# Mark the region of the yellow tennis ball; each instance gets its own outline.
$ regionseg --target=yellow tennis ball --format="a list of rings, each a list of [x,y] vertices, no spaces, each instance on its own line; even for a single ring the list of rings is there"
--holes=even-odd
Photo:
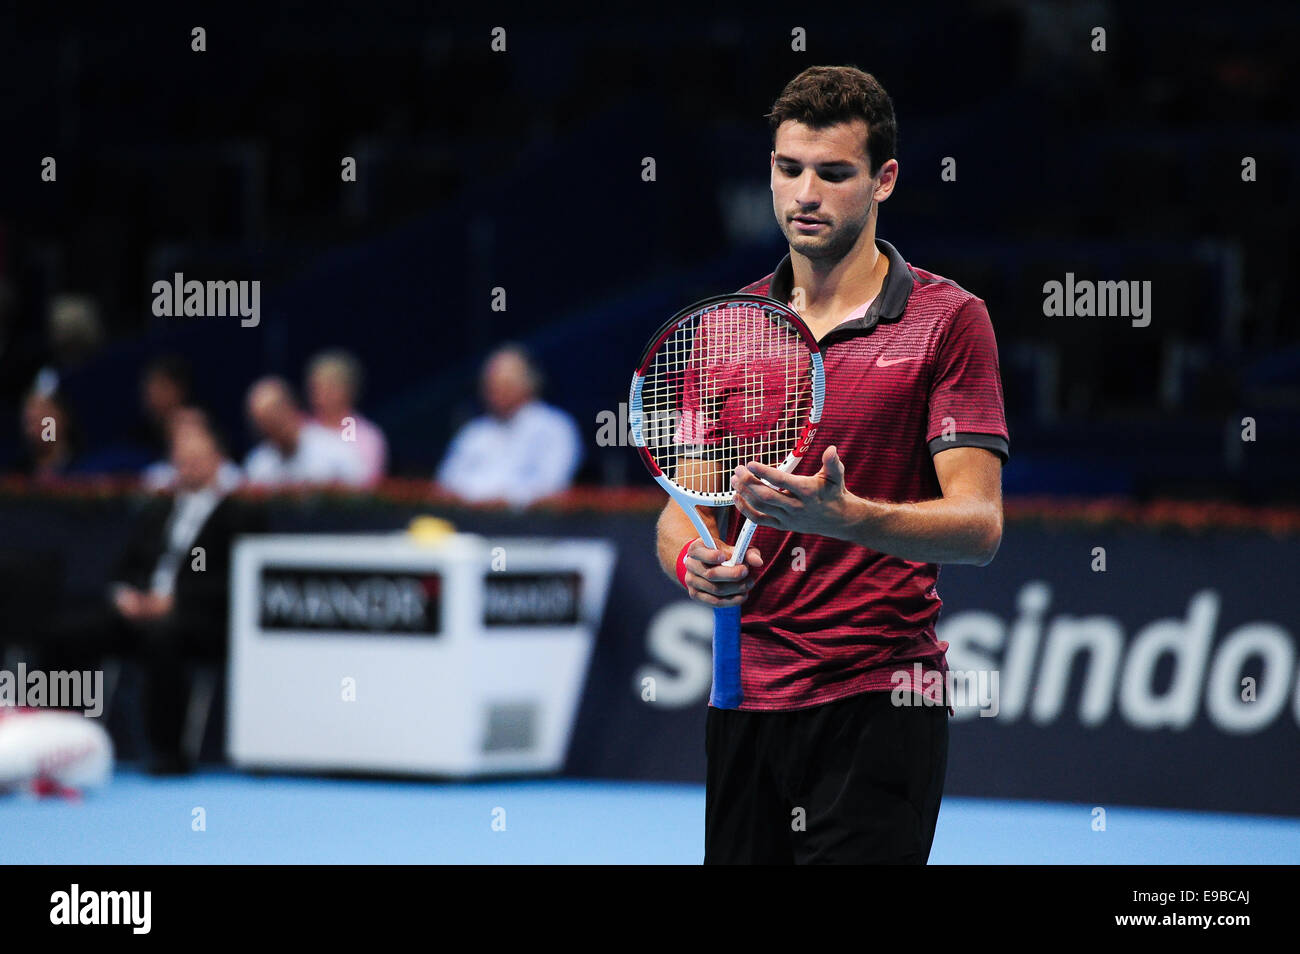
[[[453,524],[442,518],[426,515],[422,515],[413,519],[408,527],[408,535],[419,543],[431,543],[439,541],[455,532]]]

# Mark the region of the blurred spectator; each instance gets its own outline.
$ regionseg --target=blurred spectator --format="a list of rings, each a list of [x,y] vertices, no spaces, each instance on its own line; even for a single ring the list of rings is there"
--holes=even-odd
[[[191,388],[189,366],[178,355],[163,355],[153,359],[146,367],[140,381],[140,403],[145,415],[147,430],[141,437],[143,441],[164,458],[148,466],[142,475],[146,485],[156,489],[166,486],[167,475],[174,473],[169,458],[174,415],[191,404]]]
[[[481,395],[489,413],[470,421],[455,436],[435,478],[440,488],[471,502],[502,501],[519,508],[569,487],[581,460],[582,453],[577,424],[564,412],[539,401],[541,381],[538,370],[524,349],[512,343],[495,350],[486,362],[481,381]]]
[[[51,669],[95,669],[94,660],[105,654],[137,659],[145,670],[144,694],[149,740],[154,752],[154,771],[185,770],[193,753],[182,752],[182,731],[188,693],[185,664],[195,660],[222,661],[226,652],[230,551],[235,535],[259,529],[252,512],[227,497],[219,477],[223,454],[213,434],[201,425],[193,424],[175,429],[171,457],[177,476],[175,494],[153,500],[140,515],[104,603],[86,611],[66,613],[53,620],[39,645]]]
[[[190,370],[186,362],[177,355],[163,355],[152,360],[146,368],[140,384],[141,404],[157,439],[164,442],[168,440],[169,430],[169,419],[174,412],[192,403]]]
[[[197,407],[184,406],[175,408],[168,416],[166,426],[169,443],[174,444],[179,431],[188,428],[196,428],[215,436],[215,432],[211,426],[205,413]],[[170,458],[151,465],[141,474],[144,487],[152,491],[173,490],[178,485],[179,475],[174,463]],[[224,492],[233,491],[243,482],[243,474],[239,467],[223,453],[218,470],[217,483]]]
[[[249,483],[272,486],[338,482],[354,485],[362,484],[364,474],[360,457],[334,433],[305,417],[284,379],[269,377],[257,381],[248,392],[247,411],[255,429],[265,439],[247,455],[244,470]]]
[[[52,297],[47,320],[48,334],[52,356],[51,363],[41,370],[43,375],[55,375],[54,382],[58,383],[59,375],[79,367],[100,349],[105,337],[98,307],[90,297],[76,294],[60,294]]]
[[[336,434],[357,453],[362,464],[363,482],[371,486],[384,476],[387,459],[387,445],[382,430],[356,410],[355,403],[360,392],[362,373],[358,362],[348,351],[332,350],[317,354],[309,362],[306,375],[306,388],[314,420],[328,430]]]
[[[24,401],[22,412],[23,457],[20,466],[21,472],[38,481],[51,481],[73,473],[76,453],[76,437],[67,407],[57,392],[39,386],[28,393]]]

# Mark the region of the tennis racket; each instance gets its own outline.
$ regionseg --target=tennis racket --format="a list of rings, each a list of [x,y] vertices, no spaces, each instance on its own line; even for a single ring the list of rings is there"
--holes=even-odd
[[[754,460],[790,473],[797,466],[815,435],[824,404],[825,382],[822,354],[812,333],[795,311],[773,299],[753,294],[734,294],[704,299],[675,314],[655,334],[643,352],[629,392],[629,423],[634,442],[650,474],[685,512],[708,548],[718,547],[696,506],[727,507],[735,502],[730,480],[736,467]],[[737,709],[743,700],[740,652],[741,607],[715,608],[711,705],[724,709]],[[743,560],[756,526],[747,519],[739,532],[729,566]]]

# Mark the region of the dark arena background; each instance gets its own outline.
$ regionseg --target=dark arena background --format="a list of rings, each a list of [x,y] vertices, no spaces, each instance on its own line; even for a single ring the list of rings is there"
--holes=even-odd
[[[945,795],[930,861],[939,864],[1291,864],[1300,859],[1300,619],[1296,605],[1300,526],[1300,313],[1294,291],[1300,220],[1300,20],[1293,4],[1005,2],[724,8],[657,3],[601,13],[470,5],[255,6],[7,7],[0,15],[0,609],[0,862],[30,864],[670,863],[701,861],[712,613],[659,571],[652,542],[664,497],[630,446],[627,385],[646,340],[678,308],[766,276],[788,249],[772,211],[766,114],[783,85],[806,66],[854,64],[880,78],[899,119],[899,187],[880,209],[879,238],[985,300],[996,334],[1010,439],[1002,546],[990,566],[945,566],[938,636],[971,690],[953,718]],[[19,722],[60,707],[78,718],[52,727],[56,756],[25,772]],[[490,429],[490,411],[525,401],[541,416],[528,438]],[[513,474],[492,472],[523,439],[535,443]],[[181,491],[211,464],[213,498]],[[169,558],[175,589],[152,587]]]

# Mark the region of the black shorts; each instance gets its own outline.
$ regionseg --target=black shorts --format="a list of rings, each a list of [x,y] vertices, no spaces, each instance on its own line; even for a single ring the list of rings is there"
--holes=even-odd
[[[872,691],[802,710],[772,712],[708,709],[706,721],[707,762],[705,864],[881,863],[926,864],[940,809],[948,751],[948,709],[938,705],[895,706],[889,691]]]

